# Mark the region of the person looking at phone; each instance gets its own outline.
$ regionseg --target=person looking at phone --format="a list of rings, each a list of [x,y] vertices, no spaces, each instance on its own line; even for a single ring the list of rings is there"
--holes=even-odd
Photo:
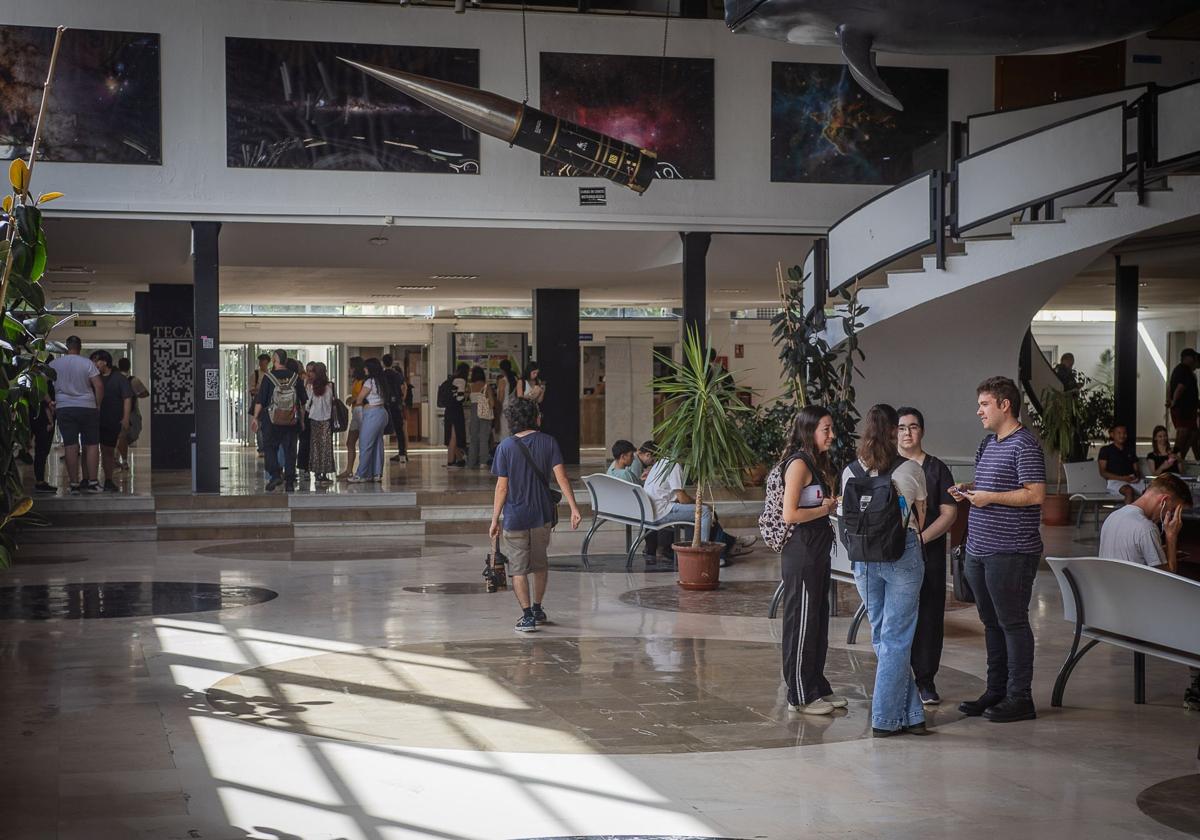
[[[1041,505],[1045,497],[1046,476],[1044,454],[1036,437],[1019,422],[1020,393],[1015,383],[1007,377],[990,377],[977,387],[977,415],[987,433],[977,452],[975,482],[970,485],[956,485],[949,490],[953,498],[966,498],[971,502],[964,572],[975,594],[978,613],[984,626],[987,657],[987,689],[977,700],[963,702],[958,709],[968,716],[984,716],[994,722],[1006,723],[1037,718],[1031,691],[1035,642],[1029,620],[1029,604],[1043,545],[1040,533]]]

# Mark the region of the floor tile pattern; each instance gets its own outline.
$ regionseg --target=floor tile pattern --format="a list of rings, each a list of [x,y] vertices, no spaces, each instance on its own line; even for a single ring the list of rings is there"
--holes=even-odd
[[[1200,838],[1200,774],[1193,774],[1172,779],[1153,785],[1140,793],[1137,798],[1137,805],[1142,812],[1163,825],[1187,835]]]
[[[249,540],[202,547],[195,550],[197,555],[240,560],[254,560],[284,562],[317,562],[361,560],[411,559],[429,556],[450,549],[468,549],[468,544],[441,540],[416,538],[408,540],[401,538],[371,539],[358,537],[352,541],[344,539],[305,539]]]
[[[868,694],[874,678],[874,657],[866,652],[830,649],[826,673],[836,690],[850,700],[849,710],[826,717],[807,717],[788,712],[781,684],[778,645],[768,643],[706,638],[555,638],[549,632],[510,640],[484,640],[410,645],[307,657],[244,671],[217,682],[208,692],[209,703],[218,713],[285,730],[355,742],[484,751],[567,753],[644,754],[712,752],[830,743],[869,737]],[[984,686],[979,679],[943,666],[938,685],[948,696],[976,696]],[[930,715],[935,726],[962,718],[947,706]]]
[[[209,583],[158,581],[152,582],[119,581],[99,583],[30,584],[0,587],[0,620],[29,620],[124,618],[138,616],[169,615],[213,611],[261,603],[274,599],[279,594],[270,589],[248,586],[234,586]]]

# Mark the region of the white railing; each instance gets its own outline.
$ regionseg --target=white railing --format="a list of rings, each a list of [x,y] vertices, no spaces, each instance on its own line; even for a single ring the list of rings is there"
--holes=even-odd
[[[966,230],[1024,207],[1112,180],[1122,174],[1126,167],[1125,104],[1117,103],[1004,142],[961,159],[954,166],[957,200],[954,233]]]
[[[838,221],[828,231],[829,253],[828,289],[836,290],[904,255],[934,242],[935,197],[934,186],[939,174],[931,171],[919,175],[880,194]]]
[[[967,152],[974,154],[1021,136],[1116,103],[1130,105],[1148,90],[1148,85],[1140,85],[1102,94],[1061,101],[1049,104],[969,116],[966,121],[968,129]],[[1133,136],[1129,136],[1129,150],[1136,149]]]

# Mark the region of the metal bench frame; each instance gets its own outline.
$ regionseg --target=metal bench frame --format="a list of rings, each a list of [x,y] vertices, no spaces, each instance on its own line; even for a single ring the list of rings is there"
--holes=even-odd
[[[626,560],[626,571],[632,569],[634,554],[650,532],[656,530],[654,520],[646,518],[652,515],[652,507],[649,497],[641,486],[605,474],[601,473],[581,477],[590,495],[593,514],[593,521],[583,542],[581,553],[585,568],[589,568],[588,553],[590,542],[602,523],[606,521],[615,522],[626,526],[628,550]],[[600,503],[601,496],[606,485],[611,485],[608,489],[619,494],[627,490],[636,504],[637,516],[633,516],[633,504],[628,514],[605,510]],[[636,538],[632,538],[632,530],[635,526],[638,530]]]

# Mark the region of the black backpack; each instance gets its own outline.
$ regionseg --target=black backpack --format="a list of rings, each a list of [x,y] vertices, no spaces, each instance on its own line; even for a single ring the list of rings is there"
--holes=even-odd
[[[439,385],[437,393],[437,407],[445,409],[450,407],[456,403],[455,394],[456,389],[452,379],[447,379]]]
[[[903,555],[906,543],[907,516],[902,515],[899,498],[891,478],[891,472],[905,461],[898,457],[888,469],[872,477],[856,459],[850,466],[852,476],[846,483],[842,496],[842,511],[839,523],[840,536],[852,563],[897,562]]]

